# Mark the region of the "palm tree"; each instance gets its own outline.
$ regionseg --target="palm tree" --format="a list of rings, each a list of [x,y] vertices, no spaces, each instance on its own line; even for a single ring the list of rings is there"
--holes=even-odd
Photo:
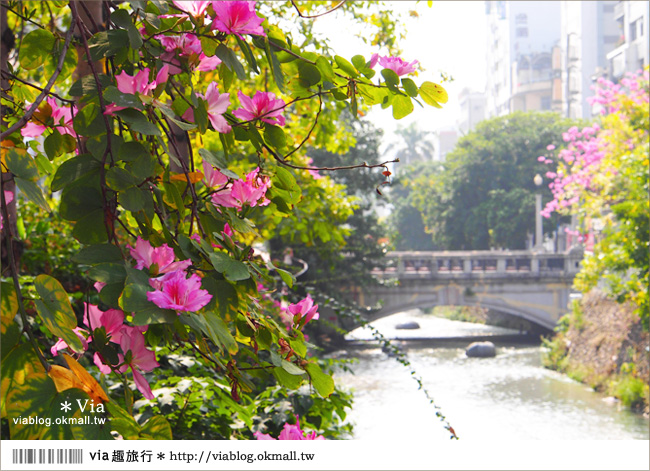
[[[390,143],[386,149],[387,153],[395,150],[395,157],[399,158],[401,165],[406,165],[418,161],[432,161],[435,148],[433,143],[429,140],[429,136],[433,134],[431,131],[424,131],[417,126],[415,122],[406,127],[399,126],[395,132],[400,139],[399,141]]]

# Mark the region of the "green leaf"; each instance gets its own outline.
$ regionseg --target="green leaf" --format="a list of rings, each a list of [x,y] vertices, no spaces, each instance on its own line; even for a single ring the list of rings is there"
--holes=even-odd
[[[256,60],[252,51],[248,43],[237,36],[236,35],[236,39],[241,51],[242,51],[247,62],[250,67],[255,73],[259,74],[259,69]]]
[[[365,58],[361,55],[356,55],[351,58],[351,61],[354,67],[358,70],[360,70],[366,67],[366,62]]]
[[[150,418],[143,426],[140,432],[140,439],[161,440],[173,440],[171,427],[167,419],[160,415],[155,416]]]
[[[162,323],[172,324],[178,319],[178,315],[174,310],[162,309],[150,303],[150,308],[142,309],[134,313],[133,322],[136,325],[163,324]]]
[[[135,108],[140,110],[144,109],[143,105],[141,101],[136,95],[132,94],[123,93],[119,91],[116,87],[111,85],[104,90],[103,96],[106,101],[110,103],[113,103],[119,106],[130,108]]]
[[[15,181],[20,190],[27,196],[27,198],[35,203],[40,207],[46,211],[50,212],[51,208],[45,199],[41,190],[39,186],[35,182],[27,180],[23,180],[22,178],[15,177]]]
[[[271,68],[273,77],[276,84],[280,91],[284,93],[285,89],[284,84],[284,74],[282,70],[281,65],[276,54],[271,49],[268,39],[265,39],[265,53],[267,57],[267,60]]]
[[[305,62],[301,62],[298,66],[299,76],[302,86],[306,88],[313,86],[317,84],[321,81],[321,74],[318,68],[311,64]]]
[[[183,131],[187,131],[192,130],[197,128],[197,124],[186,123],[177,119],[176,114],[175,116],[174,111],[165,105],[157,105],[156,108],[160,110],[164,115],[178,127]]]
[[[33,282],[41,300],[35,300],[37,310],[45,326],[55,335],[64,339],[69,346],[77,353],[83,353],[84,349],[80,340],[72,329],[77,328],[77,320],[69,301],[67,293],[56,279],[47,275],[39,275]]]
[[[273,125],[266,123],[264,131],[264,138],[267,144],[281,152],[286,146],[286,136],[282,128],[278,126]]]
[[[359,74],[355,67],[347,60],[341,56],[335,55],[335,61],[338,67],[342,70],[347,74],[354,78],[358,77]]]
[[[289,191],[296,191],[300,189],[295,178],[292,173],[288,170],[282,167],[278,167],[276,170],[275,178],[273,181],[275,186],[281,189]]]
[[[281,278],[288,286],[290,288],[292,287],[295,281],[295,277],[290,273],[287,271],[280,269],[276,267],[275,269],[280,276]]]
[[[47,61],[52,59],[52,52],[55,42],[55,36],[50,32],[44,29],[39,28],[32,31],[25,36],[20,44],[19,59],[21,67],[27,70],[35,69],[42,65]]]
[[[220,314],[220,316],[227,319],[235,315],[239,306],[239,300],[237,292],[234,286],[226,280],[216,280],[211,277],[205,277],[202,282],[202,287],[207,290],[214,297],[211,301],[215,302],[214,310]]]
[[[117,26],[126,30],[128,35],[130,46],[134,49],[138,49],[144,44],[140,33],[136,27],[127,11],[123,9],[119,9],[111,12],[111,19]]]
[[[104,286],[101,290],[99,294],[99,298],[101,302],[113,308],[119,308],[119,299],[125,287],[124,283],[112,283]]]
[[[98,94],[97,86],[95,78],[91,73],[78,80],[73,84],[69,91],[70,96],[77,97],[84,97],[86,98],[94,96]],[[97,75],[102,89],[105,89],[112,84],[112,79],[106,75],[102,74]]]
[[[34,160],[25,149],[15,148],[10,148],[6,156],[6,164],[10,171],[16,176],[26,180],[35,181],[39,178],[38,168]]]
[[[414,81],[412,79],[408,78],[402,78],[401,81],[402,85],[409,96],[413,97],[417,97],[418,93],[418,88]]]
[[[441,109],[440,103],[447,103],[448,99],[448,95],[445,89],[441,86],[437,84],[431,82],[425,81],[420,87],[419,91],[420,95],[425,102],[430,105]]]
[[[120,191],[125,190],[134,186],[138,184],[139,180],[134,177],[131,173],[124,169],[119,167],[112,167],[106,172],[105,176],[106,182],[108,187],[116,191]]]
[[[98,61],[103,58],[113,56],[124,49],[129,42],[129,36],[126,30],[120,29],[114,29],[107,31],[102,31],[92,36],[88,42],[92,60],[94,61]]]
[[[94,264],[110,262],[122,262],[122,256],[120,250],[117,246],[110,244],[100,244],[98,245],[91,245],[82,249],[79,253],[75,254],[72,258],[73,261],[80,264],[86,264],[90,265]]]
[[[146,157],[151,158],[149,151],[140,143],[135,141],[130,141],[124,143],[120,148],[118,154],[118,158],[123,161],[132,162],[136,161],[140,158]]]
[[[316,66],[319,70],[322,76],[327,80],[331,81],[335,75],[332,66],[327,58],[323,56],[319,56],[316,60]]]
[[[140,189],[135,187],[131,187],[125,191],[120,193],[119,198],[119,203],[127,210],[132,212],[136,212],[140,211],[145,208],[146,202],[145,195],[144,191]]]
[[[410,97],[401,95],[396,95],[393,99],[392,107],[393,111],[393,115],[394,119],[398,120],[403,118],[408,115],[413,111],[414,107]]]
[[[284,370],[290,374],[295,375],[302,375],[306,372],[305,371],[294,364],[288,361],[283,359],[281,365]]]
[[[162,183],[165,190],[165,200],[169,205],[173,207],[179,211],[179,215],[182,219],[185,213],[185,208],[182,197],[180,193],[174,184],[170,183]]]
[[[49,136],[45,138],[44,145],[44,149],[46,154],[50,160],[63,153],[63,141],[62,136],[57,129],[53,129],[53,132]]]
[[[87,273],[88,277],[93,280],[108,283],[122,283],[126,278],[126,272],[124,264],[108,262],[110,263],[100,263],[90,268]]]
[[[16,314],[19,308],[16,293],[12,283],[2,282],[0,287],[1,305],[1,309],[0,313],[1,317],[0,344],[0,358],[4,359],[11,349],[20,341],[21,335],[21,330],[18,325],[14,320]]]
[[[237,353],[238,349],[237,343],[223,320],[218,315],[213,312],[206,312],[204,317],[209,330],[210,337],[217,345],[221,345],[231,354]]]
[[[220,43],[214,37],[206,36],[202,35],[200,38],[201,46],[202,51],[206,56],[211,57],[215,55],[216,48]]]
[[[230,70],[234,71],[237,76],[240,80],[245,80],[248,78],[246,73],[242,65],[233,51],[228,48],[225,44],[222,43],[216,48],[215,52],[216,56],[220,58],[226,65]]]
[[[88,137],[96,136],[107,133],[106,124],[100,107],[92,103],[87,105],[77,112],[74,117],[73,124],[74,129],[77,134]]]
[[[66,220],[76,221],[82,218],[92,211],[103,208],[102,203],[103,199],[99,188],[98,179],[88,178],[78,180],[77,184],[64,187],[61,196],[61,201],[59,207],[59,215]]]
[[[231,281],[238,281],[248,279],[250,276],[247,266],[242,262],[234,259],[222,252],[216,252],[209,255],[210,260],[216,271],[224,274],[225,278]]]
[[[161,132],[157,126],[152,123],[139,111],[130,107],[129,109],[121,110],[114,113],[115,114],[131,125],[131,129],[136,132],[146,135],[150,135],[161,136]]]
[[[302,376],[294,375],[289,373],[281,367],[277,367],[272,370],[274,375],[278,381],[279,384],[289,389],[294,390],[298,389],[304,381],[304,377]]]
[[[64,188],[71,183],[93,170],[99,169],[100,163],[91,157],[90,154],[83,154],[72,158],[62,163],[58,168],[53,178],[51,185],[51,191],[58,191]]]
[[[306,368],[311,380],[311,382],[318,394],[324,397],[329,397],[334,391],[334,382],[331,376],[323,372],[318,364],[314,363],[309,363]]]
[[[391,90],[396,91],[398,85],[400,81],[399,77],[393,70],[389,69],[382,69],[381,74],[384,78],[387,84]]]
[[[106,242],[108,238],[104,221],[104,213],[103,209],[98,209],[91,212],[77,221],[72,232],[73,237],[83,244],[97,244]]]

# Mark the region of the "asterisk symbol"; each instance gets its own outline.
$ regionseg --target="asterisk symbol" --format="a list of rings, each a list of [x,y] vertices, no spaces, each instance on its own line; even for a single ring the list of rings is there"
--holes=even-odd
[[[165,453],[161,452],[160,451],[157,455],[157,458],[160,460],[164,460],[165,458]]]
[[[65,402],[61,403],[61,410],[66,411],[66,412],[70,410],[71,410],[71,403],[67,401],[63,401]]]

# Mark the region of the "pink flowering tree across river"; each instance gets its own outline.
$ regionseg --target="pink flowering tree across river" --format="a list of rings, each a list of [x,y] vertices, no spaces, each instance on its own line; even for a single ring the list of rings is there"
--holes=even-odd
[[[338,168],[315,168],[306,154],[307,146],[343,153],[354,143],[344,117],[358,118],[372,105],[390,109],[395,119],[406,117],[418,103],[440,108],[448,99],[441,85],[417,78],[417,60],[403,61],[394,43],[398,28],[386,11],[362,2],[342,2],[334,8],[375,27],[368,39],[378,52],[370,57],[329,54],[327,44],[312,35],[312,19],[329,12],[318,2],[193,1],[91,2],[43,1],[2,1],[2,217],[2,428],[11,439],[216,438],[311,440],[342,437],[350,428],[341,424],[351,397],[334,386],[330,362],[318,358],[304,331],[319,320],[319,305],[294,279],[298,269],[269,257],[263,247],[275,234],[310,245],[325,244],[341,250],[347,234],[344,224],[355,204],[324,172],[357,168],[376,169],[378,191],[390,175],[385,163],[360,163]],[[58,403],[92,400],[93,411],[108,419],[101,426],[23,424],[19,417],[84,417],[90,410],[59,411]],[[291,33],[278,25],[292,15],[299,28]]]

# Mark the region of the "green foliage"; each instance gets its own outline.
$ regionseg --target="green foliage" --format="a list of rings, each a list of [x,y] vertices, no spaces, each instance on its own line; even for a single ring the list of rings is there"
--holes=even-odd
[[[416,177],[409,183],[414,207],[420,211],[428,232],[432,233],[434,243],[442,249],[455,250],[485,250],[491,247],[501,247],[511,249],[524,249],[526,241],[526,233],[534,233],[534,196],[537,191],[532,178],[537,174],[544,175],[550,168],[538,161],[538,157],[547,154],[547,146],[552,144],[559,148],[562,144],[562,133],[571,122],[552,113],[528,112],[516,112],[504,117],[493,118],[479,123],[474,131],[460,139],[455,149],[448,154],[442,172],[433,172]],[[559,221],[558,217],[544,222],[544,232],[548,233],[557,228]],[[551,194],[546,185],[541,186],[543,200],[551,200]]]

